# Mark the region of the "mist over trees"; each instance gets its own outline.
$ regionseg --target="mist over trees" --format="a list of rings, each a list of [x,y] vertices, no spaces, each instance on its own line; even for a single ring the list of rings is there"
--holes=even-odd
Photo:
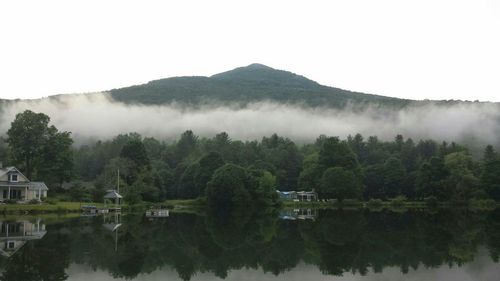
[[[444,101],[415,101],[354,92],[322,85],[303,76],[257,64],[247,66],[208,77],[177,77],[158,80],[140,85],[96,93],[65,95],[60,95],[34,100],[0,100],[0,134],[6,133],[16,114],[27,109],[51,116],[53,124],[62,131],[71,131],[76,145],[91,145],[97,140],[109,140],[118,135],[127,132],[135,132],[161,140],[173,141],[188,128],[201,137],[211,137],[220,132],[226,132],[234,139],[250,141],[275,134],[292,139],[296,144],[312,143],[319,134],[344,138],[358,132],[365,136],[377,136],[380,140],[387,141],[400,134],[415,140],[428,139],[455,141],[466,145],[474,155],[488,144],[500,147],[500,103],[495,103],[448,100]]]
[[[321,199],[379,199],[386,200],[400,196],[413,200],[432,198],[442,201],[465,202],[472,199],[489,199],[500,200],[500,157],[492,146],[487,146],[480,158],[472,156],[467,148],[456,143],[438,142],[430,139],[414,141],[401,135],[395,136],[393,141],[381,141],[375,136],[365,137],[359,134],[343,139],[321,135],[313,143],[298,145],[290,139],[276,134],[258,140],[248,141],[234,140],[224,131],[210,138],[197,136],[192,130],[185,131],[176,142],[169,142],[150,137],[144,137],[137,133],[120,134],[112,139],[81,146],[71,146],[72,142],[70,132],[60,132],[53,126],[49,126],[50,118],[46,115],[27,111],[17,116],[0,150],[0,155],[4,155],[5,164],[16,165],[24,172],[30,171],[33,177],[58,187],[65,181],[65,189],[60,191],[75,200],[83,199],[100,201],[105,191],[116,187],[117,171],[120,170],[122,189],[126,200],[132,203],[143,201],[159,202],[173,198],[192,199],[201,197],[214,198],[221,205],[276,204],[275,190],[316,190]]]

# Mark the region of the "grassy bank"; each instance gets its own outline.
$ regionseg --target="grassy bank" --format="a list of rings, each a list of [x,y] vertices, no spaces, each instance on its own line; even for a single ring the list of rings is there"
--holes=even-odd
[[[74,202],[59,202],[51,204],[46,203],[38,204],[6,204],[0,205],[0,212],[4,214],[21,213],[19,214],[30,213],[60,213],[79,212],[82,205],[86,205],[84,203]],[[103,204],[95,204],[99,207]]]
[[[184,213],[203,214],[206,206],[206,202],[204,198],[199,198],[197,199],[181,199],[169,200],[165,201],[162,205],[166,206],[174,212],[179,213]]]
[[[56,213],[60,214],[69,213],[77,213],[81,212],[81,206],[88,205],[93,205],[99,208],[105,207],[103,203],[69,202],[55,202],[57,203],[25,204],[6,204],[0,205],[0,213],[4,215],[9,214],[43,214]],[[147,208],[146,204],[141,204],[130,206],[125,204],[121,206],[122,211],[132,211],[141,210]]]
[[[0,205],[0,213],[4,215],[13,214],[13,215],[34,214],[42,214],[57,213],[61,214],[68,213],[77,213],[81,212],[81,206],[88,205],[93,205],[99,208],[105,207],[103,203],[73,202],[53,201],[49,203],[33,204],[4,204]],[[194,199],[190,200],[171,200],[161,203],[154,203],[144,202],[133,205],[122,204],[122,211],[129,212],[134,212],[146,210],[146,209],[156,207],[166,207],[180,211],[196,210],[202,208],[204,205],[204,199]]]
[[[304,202],[282,201],[283,208],[302,208],[349,209],[366,209],[376,211],[387,209],[395,210],[418,209],[462,208],[474,210],[493,210],[500,207],[500,203],[489,200],[475,200],[462,204],[458,204],[450,202],[437,202],[431,205],[423,201],[391,201],[373,200],[366,202],[354,200],[345,200],[340,203],[335,200],[327,202],[322,201],[312,202]],[[4,204],[0,205],[0,213],[4,215],[46,214],[52,214],[79,213],[81,210],[81,206],[90,204],[100,208],[104,207],[103,203],[63,202],[50,202],[52,203],[32,204]],[[206,202],[204,198],[196,199],[181,199],[169,200],[159,203],[155,203],[143,202],[132,206],[125,204],[121,206],[123,212],[141,212],[150,208],[168,208],[175,212],[202,214],[206,206]]]

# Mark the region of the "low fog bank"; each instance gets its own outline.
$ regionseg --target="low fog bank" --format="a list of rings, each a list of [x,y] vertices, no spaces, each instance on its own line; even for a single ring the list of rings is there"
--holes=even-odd
[[[197,135],[210,137],[225,130],[232,139],[253,140],[276,133],[290,138],[299,143],[314,141],[321,134],[344,137],[358,132],[366,136],[375,135],[384,140],[393,139],[395,135],[402,134],[415,140],[430,138],[437,140],[455,141],[477,147],[487,144],[499,145],[500,127],[500,110],[497,104],[470,103],[448,106],[427,105],[413,107],[398,111],[381,109],[369,106],[361,113],[349,107],[343,110],[319,108],[314,109],[304,107],[265,102],[251,104],[244,108],[227,106],[207,106],[195,109],[173,104],[159,106],[129,105],[115,102],[105,94],[59,96],[55,99],[47,99],[11,102],[4,104],[0,110],[0,134],[4,136],[16,114],[27,109],[48,114],[51,118],[51,123],[61,130],[71,131],[77,145],[98,139],[109,139],[121,133],[137,132],[145,136],[151,136],[165,140],[177,139],[182,132],[188,129],[193,130]]]

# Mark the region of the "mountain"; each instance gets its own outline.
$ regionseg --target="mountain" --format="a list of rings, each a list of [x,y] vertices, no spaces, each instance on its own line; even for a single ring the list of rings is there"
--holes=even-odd
[[[414,101],[348,91],[337,88],[324,86],[304,77],[287,71],[277,70],[261,64],[251,64],[251,65],[206,77],[199,76],[189,77],[177,77],[155,80],[145,84],[122,88],[109,91],[114,100],[125,103],[152,104],[163,104],[173,102],[190,105],[196,105],[209,103],[236,104],[244,105],[252,102],[271,101],[282,103],[303,104],[311,106],[342,107],[349,103],[356,104],[374,103],[399,108],[405,106]]]
[[[244,106],[250,103],[269,101],[280,103],[303,105],[313,107],[321,107],[342,108],[349,104],[356,109],[363,109],[366,104],[373,105],[387,109],[400,109],[412,105],[417,106],[429,104],[446,105],[462,103],[471,103],[456,100],[446,101],[419,101],[382,96],[350,91],[333,87],[324,86],[303,76],[286,71],[276,69],[260,64],[252,64],[247,66],[220,73],[209,77],[201,76],[175,77],[151,81],[145,84],[138,85],[105,91],[116,101],[127,104],[159,105],[173,102],[194,107],[207,104],[212,105],[237,105]],[[0,99],[0,111],[3,105],[16,101]],[[52,100],[57,100],[67,95],[56,95],[48,98]]]

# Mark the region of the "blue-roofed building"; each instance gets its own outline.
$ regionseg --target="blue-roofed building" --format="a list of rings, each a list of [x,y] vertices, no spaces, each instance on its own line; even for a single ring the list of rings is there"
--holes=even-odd
[[[281,191],[277,190],[278,195],[280,199],[284,200],[288,200],[292,201],[296,199],[297,199],[297,192],[293,191]]]

